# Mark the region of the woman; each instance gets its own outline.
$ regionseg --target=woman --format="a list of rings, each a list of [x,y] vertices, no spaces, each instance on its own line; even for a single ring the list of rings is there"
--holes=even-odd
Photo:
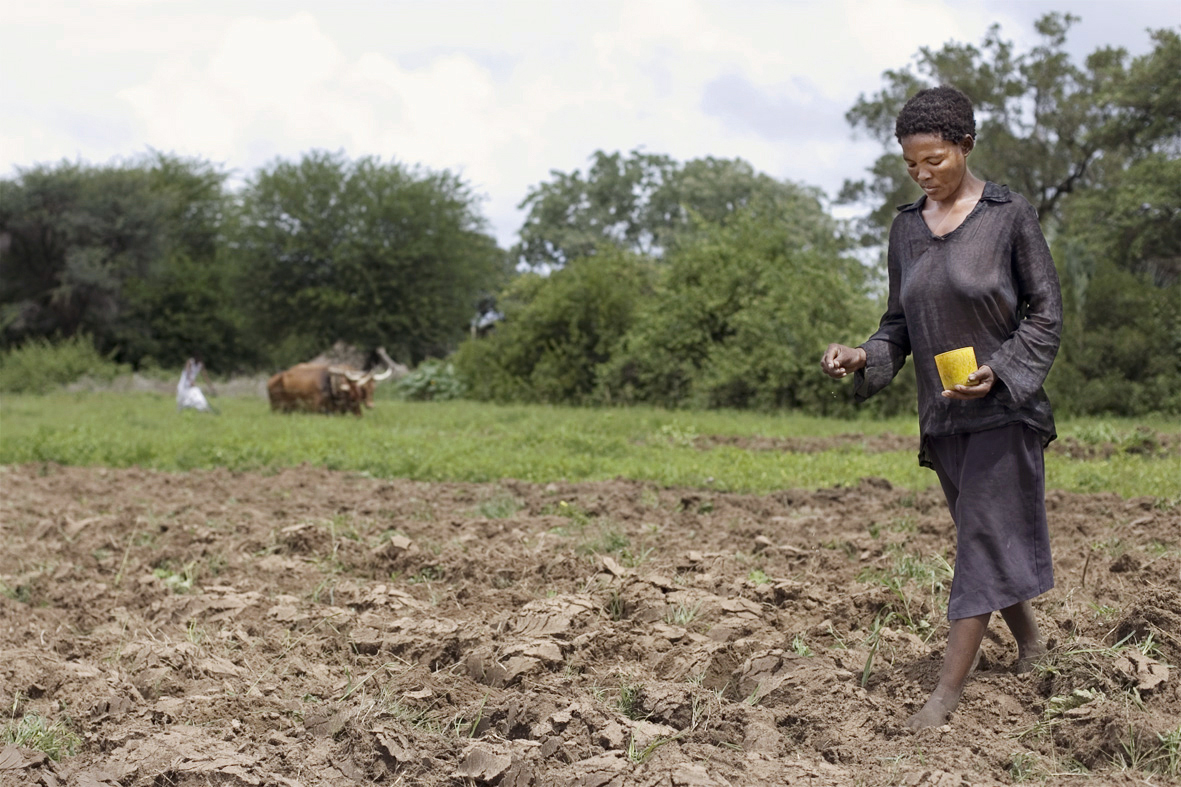
[[[888,250],[889,300],[877,332],[856,349],[832,343],[821,358],[824,372],[837,380],[853,372],[856,398],[861,402],[889,384],[912,353],[917,377],[921,441],[919,462],[935,469],[955,522],[957,537],[955,571],[948,604],[949,636],[938,684],[923,708],[907,721],[912,729],[943,725],[957,704],[993,612],[998,610],[1017,641],[1017,670],[1022,671],[1046,651],[1029,601],[1054,586],[1044,499],[1043,449],[1056,435],[1050,404],[1041,387],[1059,346],[1062,310],[1058,278],[1034,209],[1023,197],[973,174],[966,162],[976,143],[972,103],[957,89],[943,86],[919,92],[907,102],[896,119],[896,132],[909,175],[925,192],[915,203],[901,207],[891,227]],[[934,359],[937,353],[972,346],[980,366],[963,383],[944,390]]]
[[[196,354],[187,360],[177,387],[177,409],[179,413],[188,407],[203,412],[210,412],[216,414],[216,410],[210,406],[202,392],[196,383],[198,375],[204,376],[212,396],[214,392],[212,383],[205,371],[200,354]]]

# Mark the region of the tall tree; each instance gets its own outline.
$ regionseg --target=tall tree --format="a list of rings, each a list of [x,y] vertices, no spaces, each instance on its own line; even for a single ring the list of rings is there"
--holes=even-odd
[[[352,161],[338,154],[311,152],[297,162],[278,162],[258,172],[242,192],[239,227],[234,233],[234,255],[242,262],[243,284],[258,331],[271,339],[279,363],[304,358],[340,339],[363,346],[384,345],[400,361],[413,363],[449,352],[463,336],[480,294],[498,288],[506,274],[505,257],[490,235],[468,186],[451,173],[412,168],[368,157]]]
[[[843,254],[845,243],[830,230],[831,220],[818,202],[800,202],[785,209],[781,204],[757,202],[736,211],[723,222],[699,222],[694,235],[668,252],[655,294],[640,305],[631,328],[610,360],[599,370],[598,393],[603,400],[648,402],[668,406],[794,408],[820,412],[842,409],[850,404],[844,396],[835,399],[831,388],[815,370],[816,360],[831,337],[864,335],[872,326],[872,305],[866,293],[866,272],[859,262]]]
[[[599,245],[608,244],[640,254],[660,256],[693,232],[699,220],[719,224],[744,207],[756,202],[788,204],[819,199],[819,191],[758,173],[746,160],[707,157],[680,163],[665,155],[634,151],[628,155],[597,151],[585,175],[577,170],[571,173],[553,172],[551,181],[534,186],[520,206],[528,212],[514,254],[516,261],[531,266],[554,267],[594,254]]]
[[[104,353],[113,351],[120,360],[138,363],[148,356],[173,363],[194,343],[212,356],[232,343],[233,329],[225,313],[228,291],[212,273],[219,241],[224,175],[206,162],[154,153],[107,167],[68,162],[33,167],[0,184],[0,334],[7,345],[38,337],[92,335]],[[191,332],[178,331],[175,315],[165,308],[165,290],[185,300],[195,299],[205,306],[201,321],[190,324]]]
[[[1025,53],[1017,53],[1013,44],[1002,38],[999,26],[992,26],[980,46],[951,42],[938,49],[922,47],[909,67],[883,73],[884,89],[871,96],[862,95],[845,116],[853,128],[881,141],[888,151],[873,165],[870,179],[845,183],[840,200],[870,204],[869,239],[880,241],[897,205],[917,199],[920,192],[907,176],[894,140],[894,119],[905,101],[921,88],[951,83],[965,92],[976,106],[979,145],[972,155],[973,170],[985,178],[1007,184],[1031,200],[1048,230],[1061,222],[1065,197],[1104,182],[1109,174],[1148,154],[1176,148],[1181,126],[1181,70],[1179,37],[1175,31],[1163,30],[1153,33],[1154,51],[1130,62],[1126,50],[1107,47],[1096,50],[1080,65],[1072,61],[1064,47],[1075,16],[1050,12],[1035,23],[1042,42]]]

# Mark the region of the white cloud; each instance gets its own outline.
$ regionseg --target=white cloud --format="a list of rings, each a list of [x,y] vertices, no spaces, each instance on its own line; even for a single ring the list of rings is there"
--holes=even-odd
[[[313,148],[343,151],[353,158],[368,155],[457,172],[490,198],[485,208],[502,243],[510,244],[522,219],[515,206],[551,171],[584,168],[592,151],[646,149],[684,159],[700,156],[745,157],[759,170],[835,190],[845,178],[859,177],[878,150],[871,142],[852,139],[842,116],[859,94],[879,88],[881,71],[906,65],[920,46],[954,40],[977,43],[994,20],[1008,37],[1028,45],[1030,21],[1046,11],[1076,6],[1084,20],[1078,31],[1093,39],[1104,18],[1120,17],[1125,40],[1110,41],[1141,52],[1150,43],[1125,17],[1137,14],[1159,27],[1165,2],[1134,3],[1122,10],[1070,0],[1043,7],[1037,0],[826,0],[822,1],[606,0],[583,4],[538,0],[405,0],[396,4],[367,0],[331,5],[305,0],[284,4],[245,0],[231,4],[140,0],[51,0],[37,4],[0,0],[0,73],[22,75],[0,81],[0,171],[64,157],[102,161],[152,148],[199,156],[246,174],[277,157],[293,159]]]

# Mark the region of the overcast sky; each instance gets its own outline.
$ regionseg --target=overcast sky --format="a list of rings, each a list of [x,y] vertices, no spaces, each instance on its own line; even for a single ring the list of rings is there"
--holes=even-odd
[[[1181,4],[1175,0],[836,0],[761,2],[738,0],[338,0],[329,3],[306,0],[0,0],[0,177],[12,177],[18,167],[66,159],[101,164],[154,149],[210,160],[241,178],[278,158],[294,160],[311,149],[341,151],[353,158],[367,155],[459,173],[485,199],[482,208],[502,246],[512,245],[523,217],[517,207],[531,186],[548,179],[550,171],[583,169],[594,150],[666,153],[681,161],[704,156],[745,159],[771,175],[815,185],[834,195],[844,179],[859,177],[880,151],[875,142],[853,138],[843,116],[860,94],[879,90],[884,69],[905,67],[921,45],[936,47],[949,40],[978,44],[994,21],[1022,52],[1035,41],[1032,21],[1049,10],[1068,11],[1082,18],[1071,33],[1070,46],[1079,57],[1102,45],[1118,45],[1137,55],[1151,48],[1146,29],[1181,25]]]

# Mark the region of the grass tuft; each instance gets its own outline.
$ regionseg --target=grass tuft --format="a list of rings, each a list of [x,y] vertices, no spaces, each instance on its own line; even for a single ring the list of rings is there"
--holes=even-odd
[[[82,744],[81,738],[62,722],[48,722],[37,713],[27,713],[18,720],[11,720],[0,732],[0,742],[42,751],[53,760],[58,761],[64,756],[74,756]]]

